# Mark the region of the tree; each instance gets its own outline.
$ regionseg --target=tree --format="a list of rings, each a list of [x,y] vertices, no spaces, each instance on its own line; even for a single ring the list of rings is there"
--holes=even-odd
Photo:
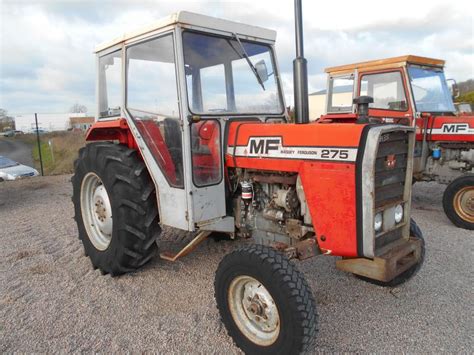
[[[0,131],[3,131],[9,129],[15,129],[15,122],[13,117],[9,116],[8,115],[8,111],[4,109],[0,108]]]
[[[88,111],[87,106],[76,103],[70,108],[70,112],[73,113],[86,113]]]
[[[461,95],[463,95],[474,91],[474,79],[470,79],[463,82],[459,82],[458,84],[458,88]]]
[[[455,101],[461,103],[468,103],[472,105],[474,105],[474,91],[472,91],[461,95],[458,97],[457,97]]]

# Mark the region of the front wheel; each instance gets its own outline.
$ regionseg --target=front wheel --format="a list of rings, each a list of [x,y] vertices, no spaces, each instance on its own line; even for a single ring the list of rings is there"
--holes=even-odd
[[[465,175],[457,178],[448,185],[443,195],[443,207],[446,214],[453,224],[458,227],[470,230],[474,230],[474,175]]]
[[[302,274],[289,261],[285,255],[271,248],[259,245],[252,245],[244,247],[225,256],[217,269],[215,281],[215,297],[222,320],[229,334],[238,346],[246,353],[254,354],[258,353],[289,354],[299,353],[309,350],[317,331],[317,319],[315,302],[310,289]]]

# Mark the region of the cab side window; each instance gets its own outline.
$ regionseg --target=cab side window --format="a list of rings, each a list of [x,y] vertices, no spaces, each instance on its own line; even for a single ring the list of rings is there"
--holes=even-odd
[[[377,109],[382,109],[396,111],[406,111],[408,108],[406,96],[401,74],[401,73],[397,71],[395,72],[390,72],[374,74],[366,74],[361,77],[360,92],[360,96],[367,95],[373,97],[374,102],[369,105],[370,108]]]
[[[122,96],[121,92],[122,84],[122,51],[118,50],[109,54],[99,57],[99,96],[99,118],[103,118],[120,116],[121,112],[121,108]]]
[[[158,38],[135,44],[127,48],[127,82],[126,101],[127,109],[134,120],[139,131],[158,165],[171,186],[179,188],[184,188],[182,148],[182,131],[179,116],[179,110],[173,39],[172,35],[168,34]]]

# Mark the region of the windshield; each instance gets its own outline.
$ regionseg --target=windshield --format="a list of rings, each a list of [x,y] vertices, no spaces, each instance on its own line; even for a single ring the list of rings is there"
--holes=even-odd
[[[204,114],[216,114],[220,113],[239,114],[281,114],[283,109],[270,46],[247,41],[236,38],[226,38],[186,31],[183,35],[183,43],[189,108],[193,113]]]
[[[20,165],[20,164],[8,158],[0,156],[0,168],[6,168],[14,166]]]
[[[417,112],[453,112],[455,111],[450,91],[449,91],[443,71],[435,68],[429,69],[413,66],[409,66],[408,69]]]

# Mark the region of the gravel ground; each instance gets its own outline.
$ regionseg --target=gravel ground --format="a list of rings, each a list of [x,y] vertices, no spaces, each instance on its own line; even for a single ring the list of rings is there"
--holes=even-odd
[[[84,256],[73,219],[70,176],[56,176],[4,183],[0,183],[0,343],[0,352],[69,352],[74,351],[111,352],[234,353],[238,352],[219,320],[213,296],[213,277],[219,261],[236,243],[211,239],[205,242],[191,255],[175,263],[155,259],[140,271],[117,278],[102,275],[92,268],[88,258]],[[427,257],[424,267],[414,279],[399,288],[387,289],[366,283],[335,269],[335,258],[319,257],[300,263],[299,267],[305,274],[316,298],[320,320],[320,330],[315,348],[321,352],[471,353],[474,346],[472,275],[473,232],[455,228],[444,215],[441,207],[442,185],[421,183],[415,185],[413,214],[424,233],[427,245]],[[190,236],[166,229],[161,247],[173,247]]]

